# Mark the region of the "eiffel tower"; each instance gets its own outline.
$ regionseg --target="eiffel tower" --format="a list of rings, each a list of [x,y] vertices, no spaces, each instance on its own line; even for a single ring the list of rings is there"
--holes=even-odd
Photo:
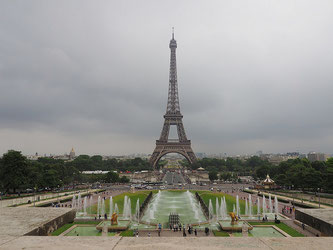
[[[191,163],[196,162],[196,157],[191,147],[191,141],[187,139],[185,131],[182,120],[183,116],[180,111],[179,99],[178,94],[177,72],[176,61],[176,53],[177,43],[174,37],[174,32],[173,30],[169,46],[170,50],[171,50],[170,63],[169,84],[168,99],[166,114],[164,116],[164,123],[162,131],[159,140],[156,140],[156,146],[154,151],[150,159],[150,164],[156,169],[157,164],[161,157],[169,153],[177,153],[182,155]],[[171,124],[177,126],[178,139],[169,139],[169,133]]]

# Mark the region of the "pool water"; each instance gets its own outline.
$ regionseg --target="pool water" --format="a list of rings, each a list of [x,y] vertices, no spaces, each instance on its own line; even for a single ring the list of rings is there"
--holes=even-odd
[[[76,227],[66,234],[66,236],[101,236],[102,234],[98,229],[97,231],[96,226],[78,226]]]
[[[262,227],[254,226],[252,230],[248,233],[252,234],[253,237],[286,237],[274,228],[270,227]]]
[[[152,200],[149,204],[147,209],[142,217],[142,221],[154,223],[164,223],[168,222],[170,213],[175,213],[179,214],[181,224],[192,224],[207,221],[201,209],[200,205],[196,199],[193,193],[187,191],[185,192],[162,191],[154,195]]]

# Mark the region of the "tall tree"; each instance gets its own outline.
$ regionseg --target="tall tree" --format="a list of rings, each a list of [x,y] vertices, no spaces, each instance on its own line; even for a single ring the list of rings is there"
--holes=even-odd
[[[27,165],[27,161],[26,157],[23,156],[20,151],[9,150],[8,152],[4,154],[1,160],[0,178],[2,181],[3,185],[7,192],[12,188],[15,193],[17,189],[26,187],[27,183],[27,176],[28,172]]]

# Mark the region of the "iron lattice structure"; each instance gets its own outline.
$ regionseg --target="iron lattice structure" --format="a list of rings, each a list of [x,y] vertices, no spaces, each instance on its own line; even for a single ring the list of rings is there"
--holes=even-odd
[[[191,147],[191,141],[187,139],[185,131],[182,120],[183,117],[180,111],[179,99],[178,92],[177,73],[176,58],[176,53],[177,43],[174,37],[174,33],[172,33],[172,38],[170,41],[169,47],[171,51],[170,62],[169,87],[168,96],[168,100],[166,113],[164,116],[164,123],[160,137],[160,139],[156,141],[156,146],[154,151],[150,159],[151,164],[155,169],[160,158],[169,153],[177,153],[182,155],[191,163],[196,162],[196,157]],[[177,128],[178,139],[176,140],[169,139],[169,133],[171,125],[175,125]]]

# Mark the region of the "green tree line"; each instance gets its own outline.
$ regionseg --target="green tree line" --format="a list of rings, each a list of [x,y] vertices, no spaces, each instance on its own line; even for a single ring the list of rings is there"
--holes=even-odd
[[[186,166],[195,170],[202,166],[208,172],[211,180],[221,179],[222,180],[237,180],[239,176],[253,176],[255,180],[261,180],[265,178],[267,174],[279,185],[287,187],[291,187],[304,190],[307,189],[317,190],[319,188],[327,192],[333,192],[333,158],[330,158],[326,161],[320,161],[310,162],[306,159],[292,159],[282,162],[278,165],[272,165],[269,161],[256,156],[254,156],[246,160],[243,160],[231,158],[224,159],[208,158],[204,158],[191,165],[185,161],[181,162],[183,166]]]
[[[7,192],[11,191],[15,192],[18,190],[32,189],[55,188],[78,183],[108,182],[128,182],[129,180],[125,177],[120,178],[118,173],[114,173],[113,171],[130,171],[149,170],[150,168],[148,161],[140,158],[130,159],[122,161],[114,159],[103,161],[101,156],[96,155],[91,157],[87,155],[81,155],[72,161],[67,161],[44,157],[40,158],[37,160],[29,160],[18,151],[10,150],[4,154],[0,160],[0,190]],[[80,172],[87,170],[98,170],[111,171],[112,173],[101,175],[85,175]]]

